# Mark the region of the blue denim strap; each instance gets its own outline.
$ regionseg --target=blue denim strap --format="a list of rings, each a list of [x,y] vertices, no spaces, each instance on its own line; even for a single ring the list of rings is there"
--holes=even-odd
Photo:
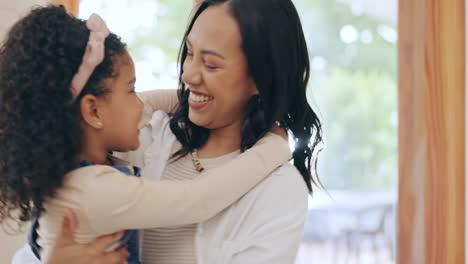
[[[138,230],[126,230],[120,242],[119,248],[123,247],[123,246],[127,245],[130,256],[127,258],[128,264],[139,264],[139,234]],[[130,176],[133,176],[140,177],[141,175],[140,169],[137,167],[133,167],[134,171],[133,175],[132,172],[128,167],[122,166],[114,166],[116,169]]]
[[[31,226],[30,231],[28,235],[28,243],[31,248],[32,251],[38,260],[42,260],[41,259],[39,252],[40,248],[38,244],[37,243],[37,239],[38,235],[36,231],[39,225],[38,219],[37,218],[33,218]]]

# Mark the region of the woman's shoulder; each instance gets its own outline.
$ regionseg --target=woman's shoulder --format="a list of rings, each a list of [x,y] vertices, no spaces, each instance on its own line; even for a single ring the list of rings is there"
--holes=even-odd
[[[118,157],[130,162],[144,169],[150,165],[156,163],[160,166],[166,162],[169,157],[173,145],[176,141],[176,139],[170,128],[170,118],[168,114],[162,111],[157,111],[151,114],[153,115],[141,124],[139,140],[141,144],[137,150],[123,153],[113,153],[118,156]]]
[[[266,223],[270,223],[271,219],[275,219],[279,223],[289,225],[294,222],[301,221],[306,218],[308,207],[308,191],[305,183],[299,171],[291,164],[286,163],[274,171],[269,176],[250,191],[221,215],[208,222],[208,226],[212,226],[216,229],[220,222],[227,221],[229,229],[235,230],[235,227],[242,223],[243,229],[247,230],[252,230]],[[220,220],[220,217],[226,219],[228,220]]]
[[[309,192],[302,176],[295,166],[288,162],[284,164],[271,173],[270,176],[260,183],[246,195],[246,198],[254,200],[258,204],[273,204],[277,203],[295,205],[299,203],[307,204]]]
[[[163,111],[156,111],[151,113],[150,118],[142,125],[149,125],[155,128],[159,127],[162,125],[168,125],[170,120],[170,118],[169,114]]]
[[[147,144],[152,143],[161,144],[166,142],[170,142],[171,144],[175,141],[175,137],[170,128],[170,116],[165,112],[161,111],[157,111],[152,114],[151,120],[150,118],[143,126],[141,130],[143,136],[145,136],[148,138],[141,138],[140,136],[140,141]]]
[[[269,182],[270,187],[276,186],[280,186],[308,193],[306,185],[302,176],[295,166],[291,163],[287,162],[275,170],[271,174],[264,182]]]

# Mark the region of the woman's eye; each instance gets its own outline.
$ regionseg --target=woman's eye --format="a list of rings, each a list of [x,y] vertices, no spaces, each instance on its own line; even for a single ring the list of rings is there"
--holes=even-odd
[[[210,70],[215,70],[219,68],[217,66],[205,65],[206,68]]]

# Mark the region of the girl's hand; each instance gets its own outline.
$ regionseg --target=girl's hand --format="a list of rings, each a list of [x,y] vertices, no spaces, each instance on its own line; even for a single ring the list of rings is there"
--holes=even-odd
[[[129,254],[126,248],[123,248],[117,251],[106,253],[105,250],[118,241],[122,234],[118,233],[104,236],[88,244],[79,244],[74,241],[73,235],[78,223],[77,218],[71,209],[67,208],[63,212],[63,217],[64,219],[61,232],[51,253],[45,264],[98,264],[116,264],[127,263],[127,259]]]

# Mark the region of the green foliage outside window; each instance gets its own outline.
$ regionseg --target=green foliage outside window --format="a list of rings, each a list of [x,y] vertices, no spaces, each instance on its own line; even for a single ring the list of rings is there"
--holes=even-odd
[[[310,101],[322,118],[326,143],[319,159],[319,174],[327,189],[392,189],[396,187],[397,175],[397,123],[396,39],[395,22],[370,15],[364,12],[357,12],[348,5],[332,0],[294,0],[301,17],[309,48],[312,67],[309,95]],[[192,9],[192,0],[157,0],[158,6],[156,21],[149,31],[137,32],[128,44],[135,61],[144,60],[150,48],[159,48],[164,54],[166,64],[163,68],[170,68],[175,74],[178,49]],[[154,73],[155,80],[159,78],[159,73]],[[384,4],[389,1],[378,2]]]

